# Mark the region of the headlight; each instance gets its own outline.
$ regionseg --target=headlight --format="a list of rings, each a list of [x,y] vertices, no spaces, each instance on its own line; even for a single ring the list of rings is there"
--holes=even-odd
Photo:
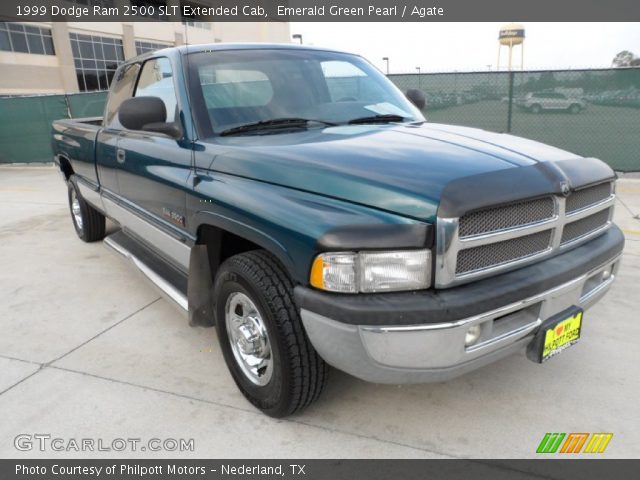
[[[365,252],[333,252],[320,254],[315,259],[312,266],[310,278],[311,285],[320,289],[333,292],[350,293],[362,292],[366,293],[417,290],[429,288],[431,281],[431,250],[422,250],[376,251]]]

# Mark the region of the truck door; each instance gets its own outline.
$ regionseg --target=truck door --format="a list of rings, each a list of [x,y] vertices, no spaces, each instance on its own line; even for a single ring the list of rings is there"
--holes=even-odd
[[[140,68],[140,64],[130,64],[119,70],[117,76],[113,80],[113,84],[111,88],[103,122],[103,127],[96,140],[96,168],[103,195],[116,201],[119,194],[119,189],[117,175],[117,142],[123,128],[119,122],[117,112],[122,102],[132,96]]]
[[[117,140],[117,174],[122,207],[130,212],[128,227],[143,240],[170,256],[179,266],[184,267],[184,250],[173,245],[175,239],[184,242],[188,236],[186,232],[186,193],[187,181],[191,172],[192,152],[190,144],[161,133],[141,131],[134,131],[123,129]],[[173,121],[178,112],[173,70],[170,60],[165,57],[147,59],[142,65],[134,91],[133,96],[153,96],[161,98],[165,104],[168,122]]]

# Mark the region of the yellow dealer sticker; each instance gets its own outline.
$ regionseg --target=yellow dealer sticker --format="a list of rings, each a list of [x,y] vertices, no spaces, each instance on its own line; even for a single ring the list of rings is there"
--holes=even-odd
[[[580,336],[583,314],[581,310],[572,316],[561,321],[546,330],[542,355],[542,363],[577,342]]]

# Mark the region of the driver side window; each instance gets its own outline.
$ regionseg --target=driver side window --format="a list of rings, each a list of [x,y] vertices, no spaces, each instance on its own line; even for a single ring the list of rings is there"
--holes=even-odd
[[[149,96],[159,97],[165,105],[167,116],[166,122],[174,122],[177,102],[173,79],[173,75],[170,61],[166,58],[162,57],[146,61],[143,66],[138,81],[134,97]]]
[[[123,128],[119,121],[117,113],[122,102],[131,97],[134,87],[136,79],[140,70],[140,65],[136,63],[124,66],[119,69],[112,85],[108,98],[108,102],[106,106],[104,120],[104,126],[110,128],[119,129]]]

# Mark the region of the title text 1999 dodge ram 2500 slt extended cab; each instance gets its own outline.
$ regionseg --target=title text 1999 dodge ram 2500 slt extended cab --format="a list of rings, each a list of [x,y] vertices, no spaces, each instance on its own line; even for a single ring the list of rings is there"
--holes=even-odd
[[[358,55],[290,45],[214,45],[169,48],[139,56],[120,66],[113,79],[104,117],[53,122],[54,157],[68,184],[70,210],[76,233],[87,242],[104,238],[106,216],[122,227],[104,241],[131,261],[188,315],[192,325],[216,326],[223,356],[239,389],[257,407],[271,416],[287,416],[317,399],[327,378],[327,364],[374,383],[440,382],[519,351],[540,363],[579,340],[584,310],[602,297],[615,278],[625,238],[612,222],[616,175],[606,164],[525,139],[468,128],[427,123],[418,109],[382,74]]]

